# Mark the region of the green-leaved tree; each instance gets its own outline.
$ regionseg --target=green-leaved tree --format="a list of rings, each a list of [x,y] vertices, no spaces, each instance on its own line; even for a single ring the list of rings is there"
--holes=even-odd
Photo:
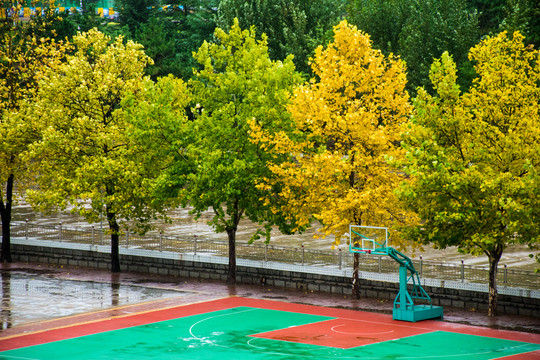
[[[486,39],[470,50],[469,58],[474,62],[478,77],[469,91],[462,93],[457,83],[457,69],[447,52],[432,65],[430,77],[437,95],[431,97],[424,89],[420,90],[415,103],[416,112],[404,136],[404,144],[409,154],[403,168],[412,179],[400,189],[401,198],[425,221],[421,226],[410,229],[410,236],[443,248],[456,245],[461,252],[477,255],[485,254],[489,260],[489,316],[495,315],[497,310],[497,266],[505,249],[512,244],[538,245],[540,238],[540,180],[539,176],[540,160],[540,74],[539,51],[524,45],[524,37],[516,32],[512,37],[504,33]]]
[[[194,172],[187,175],[184,195],[185,203],[191,205],[197,215],[211,207],[215,214],[211,222],[217,232],[227,232],[229,247],[229,263],[228,282],[234,284],[236,276],[236,232],[241,219],[246,218],[256,223],[264,224],[264,235],[269,241],[271,225],[278,224],[286,232],[289,225],[273,212],[263,199],[262,191],[256,187],[257,181],[270,173],[266,163],[277,160],[257,145],[250,142],[250,122],[254,121],[270,131],[281,128],[285,129],[290,126],[290,116],[286,108],[292,88],[301,81],[290,56],[283,61],[270,61],[265,35],[258,41],[254,30],[242,30],[236,20],[228,33],[218,29],[215,33],[216,43],[204,43],[194,56],[203,67],[190,82],[199,111],[193,124],[194,141],[189,153],[194,159]]]
[[[228,283],[236,283],[236,234],[240,220],[246,218],[262,226],[252,239],[265,235],[269,241],[271,226],[277,223],[285,233],[289,229],[286,221],[270,211],[270,207],[263,199],[264,191],[256,187],[257,181],[269,173],[267,162],[280,160],[250,141],[250,122],[254,121],[266,129],[287,129],[290,125],[290,116],[286,110],[292,88],[301,81],[290,57],[283,62],[270,60],[265,37],[257,41],[254,29],[242,30],[236,21],[228,33],[220,29],[215,31],[215,42],[203,44],[194,57],[202,68],[189,83],[193,96],[193,118],[190,122],[181,117],[161,116],[154,120],[149,116],[143,121],[137,121],[143,130],[162,144],[148,151],[154,151],[171,160],[158,182],[158,196],[176,197],[182,206],[190,206],[194,215],[199,216],[210,208],[215,213],[210,223],[217,232],[225,232],[228,238],[229,252]]]

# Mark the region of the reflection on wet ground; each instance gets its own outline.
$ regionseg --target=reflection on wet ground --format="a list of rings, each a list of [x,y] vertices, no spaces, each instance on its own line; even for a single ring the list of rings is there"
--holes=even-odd
[[[5,270],[0,272],[1,280],[2,300],[0,329],[6,329],[23,324],[85,313],[98,310],[156,300],[184,296],[193,293],[159,288],[124,284],[113,281],[108,283],[55,278],[47,275],[36,273],[30,273],[22,271]]]

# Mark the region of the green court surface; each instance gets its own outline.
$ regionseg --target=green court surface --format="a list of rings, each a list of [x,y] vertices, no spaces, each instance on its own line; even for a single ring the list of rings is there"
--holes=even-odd
[[[216,311],[211,311],[189,316],[176,315],[181,317],[82,336],[0,352],[0,359],[79,360],[113,359],[120,360],[158,359],[162,360],[175,359],[239,359],[243,360],[266,359],[494,359],[520,354],[530,354],[516,359],[531,359],[540,354],[540,344],[440,330],[426,325],[411,325],[401,322],[364,320],[360,317],[347,318],[246,306],[238,306]]]

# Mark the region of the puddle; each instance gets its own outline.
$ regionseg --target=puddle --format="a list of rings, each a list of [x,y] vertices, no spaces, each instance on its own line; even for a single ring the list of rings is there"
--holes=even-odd
[[[1,319],[0,330],[28,323],[52,319],[115,307],[162,299],[189,295],[191,292],[180,291],[133,285],[62,279],[50,277],[35,273],[15,273],[4,270],[1,274],[1,284],[2,304],[0,314]]]

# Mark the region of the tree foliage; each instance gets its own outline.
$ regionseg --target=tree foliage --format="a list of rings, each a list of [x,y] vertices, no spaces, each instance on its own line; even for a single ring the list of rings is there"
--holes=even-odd
[[[441,56],[444,51],[448,51],[452,55],[460,73],[460,85],[464,88],[470,86],[474,73],[467,57],[468,50],[479,41],[480,37],[478,22],[478,15],[476,11],[468,8],[465,0],[450,0],[446,1],[434,0],[418,0],[411,7],[411,13],[400,35],[400,49],[398,53],[407,64],[409,74],[408,79],[411,85],[408,90],[415,91],[418,86],[422,86],[426,88],[429,84],[429,72],[433,59]]]
[[[196,52],[205,41],[211,42],[216,26],[217,9],[220,0],[193,0],[191,4],[184,3],[182,13],[177,16],[179,22],[178,39],[178,43],[179,51],[177,60],[182,66],[181,74],[184,79],[190,79],[193,75],[193,68],[199,68],[199,65],[192,55]]]
[[[118,239],[120,232],[120,221],[137,220],[141,227],[153,214],[149,189],[144,182],[155,174],[153,165],[142,161],[141,148],[128,137],[130,128],[121,105],[122,100],[128,95],[139,92],[144,85],[143,70],[150,60],[144,53],[140,45],[129,41],[125,43],[121,37],[113,41],[95,29],[73,37],[75,52],[67,57],[66,61],[53,69],[48,70],[41,81],[36,101],[28,104],[27,122],[34,118],[42,135],[41,140],[31,146],[30,156],[39,188],[27,191],[27,199],[40,210],[56,207],[64,209],[69,205],[90,222],[97,222],[102,214],[106,216],[111,236],[111,250],[112,272],[120,271],[118,251]]]
[[[154,12],[154,8],[157,4],[157,0],[116,0],[115,3],[119,16],[119,20],[122,25],[128,26],[129,30],[133,34],[144,24],[148,22]]]
[[[307,225],[312,216],[321,223],[320,232],[324,235],[334,235],[334,244],[339,244],[351,224],[379,226],[389,226],[395,222],[412,221],[415,217],[401,211],[393,192],[394,188],[403,180],[403,176],[388,164],[387,158],[397,158],[401,156],[399,127],[408,121],[411,109],[408,96],[405,90],[406,79],[404,62],[392,56],[386,57],[378,50],[372,48],[369,36],[344,21],[335,27],[334,41],[325,48],[316,48],[313,69],[316,79],[296,89],[289,109],[293,118],[294,132],[290,134],[283,132],[273,134],[266,132],[255,125],[253,135],[255,141],[272,148],[274,152],[288,156],[288,161],[278,164],[269,164],[273,177],[267,177],[261,187],[268,190],[273,189],[284,199],[279,209],[300,225]],[[400,244],[398,236],[393,241]]]
[[[448,51],[454,56],[461,74],[460,80],[463,87],[470,86],[474,73],[467,57],[468,50],[480,40],[477,11],[469,6],[465,0],[450,0],[446,1],[434,0],[390,0],[351,0],[348,6],[351,22],[370,35],[374,42],[374,47],[381,49],[386,54],[393,53],[400,56],[406,62],[408,71],[408,91],[415,95],[417,87],[429,85],[428,77],[431,64],[434,58],[439,57],[444,51]]]
[[[309,74],[311,70],[308,61],[315,48],[326,40],[326,33],[338,22],[343,10],[341,1],[325,0],[281,0],[277,1],[265,0],[220,0],[217,18],[217,27],[226,28],[231,26],[235,18],[239,19],[239,23],[242,28],[255,27],[258,33],[267,35],[270,58],[274,60],[283,60],[290,54],[294,55],[294,61],[298,70]]]
[[[416,112],[404,138],[408,156],[403,170],[414,179],[401,189],[401,196],[412,210],[416,211],[424,221],[423,226],[410,229],[410,236],[434,243],[437,247],[457,246],[460,251],[475,255],[484,254],[488,256],[490,265],[489,288],[489,315],[495,315],[497,305],[496,275],[498,262],[508,245],[519,243],[533,245],[538,244],[540,232],[538,208],[539,204],[540,128],[540,115],[538,105],[540,98],[540,73],[539,52],[524,45],[524,37],[518,33],[508,37],[505,32],[493,37],[488,37],[470,51],[469,57],[474,62],[478,77],[469,91],[461,93],[457,81],[456,65],[447,53],[433,63],[430,77],[437,95],[432,97],[424,90],[420,91],[415,104]]]
[[[369,35],[373,43],[373,47],[382,50],[384,54],[399,54],[401,50],[400,45],[400,37],[403,29],[411,14],[411,2],[400,0],[349,0],[347,7],[349,15],[347,20]]]
[[[151,17],[147,23],[141,25],[132,37],[138,43],[144,46],[145,52],[153,61],[153,64],[149,65],[145,70],[146,74],[155,80],[159,77],[166,76],[170,74],[177,76],[182,76],[183,65],[178,58],[179,49],[176,31],[176,26],[170,21],[164,21],[163,16],[157,15]]]
[[[145,21],[131,27],[124,26],[116,30],[130,39],[143,45],[147,55],[153,59],[153,64],[149,65],[145,71],[153,80],[170,74],[186,80],[193,76],[193,68],[197,68],[198,64],[193,57],[193,53],[197,51],[204,41],[211,41],[215,28],[215,18],[217,6],[217,0],[208,1],[196,0],[186,0],[178,4],[174,3],[162,8],[156,8],[147,14]]]
[[[85,32],[90,30],[93,28],[100,28],[103,19],[99,17],[96,12],[97,2],[96,0],[80,0],[80,11],[70,14],[68,20],[76,27],[78,31]],[[75,31],[71,36],[76,35]]]
[[[153,201],[160,206],[176,207],[182,202],[178,193],[183,189],[177,186],[180,179],[192,170],[194,164],[187,155],[187,144],[191,144],[191,120],[188,116],[187,111],[192,100],[191,91],[183,80],[170,76],[159,78],[156,82],[148,81],[140,93],[130,95],[124,99],[123,104],[128,122],[133,126],[129,134],[130,138],[144,148],[145,152],[139,155],[142,161],[151,162],[158,172],[157,176],[152,181]]]
[[[500,23],[500,29],[511,33],[515,31],[520,31],[525,37],[525,42],[528,44],[533,44],[537,49],[540,45],[540,2],[533,0],[507,0],[505,10],[506,16]]]
[[[477,10],[479,15],[479,24],[482,35],[486,35],[491,33],[497,30],[500,25],[504,20],[505,16],[505,9],[508,2],[513,0],[468,0],[469,4]]]
[[[63,55],[65,49],[61,42],[57,42],[51,37],[55,19],[52,12],[47,7],[45,16],[31,19],[27,22],[18,21],[17,17],[0,19],[0,185],[0,211],[2,226],[2,244],[1,261],[11,261],[10,244],[10,233],[11,211],[14,200],[14,186],[17,180],[22,188],[26,176],[26,163],[22,161],[21,156],[35,139],[35,133],[30,125],[22,119],[19,113],[22,101],[33,99],[39,77],[43,69],[58,61]],[[5,3],[1,6],[12,5]]]

